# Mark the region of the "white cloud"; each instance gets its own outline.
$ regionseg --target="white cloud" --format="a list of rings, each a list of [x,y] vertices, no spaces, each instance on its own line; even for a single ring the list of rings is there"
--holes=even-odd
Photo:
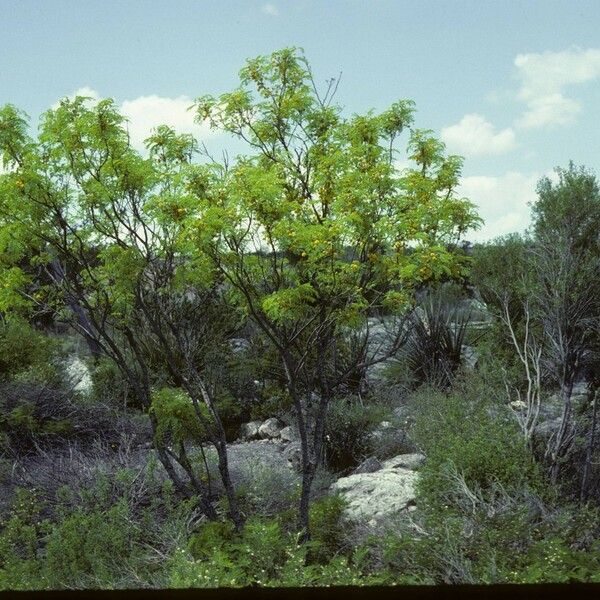
[[[563,125],[573,122],[581,110],[581,103],[564,95],[564,88],[571,85],[592,81],[600,77],[600,49],[588,49],[573,48],[558,52],[520,54],[516,56],[514,63],[518,70],[518,75],[521,80],[521,86],[517,97],[526,104],[527,109],[517,123],[519,127],[534,128],[549,125]]]
[[[279,10],[277,6],[271,3],[266,3],[268,4],[264,4],[261,8],[261,11],[265,14],[271,16],[278,16],[279,14]]]
[[[198,125],[194,120],[195,112],[189,109],[193,102],[189,97],[184,95],[172,98],[153,95],[148,95],[129,100],[125,100],[118,108],[120,112],[127,120],[127,128],[129,132],[131,144],[138,150],[145,153],[144,140],[151,135],[153,129],[160,125],[169,125],[178,133],[190,133],[200,140],[204,140],[217,134],[206,124]],[[87,85],[78,89],[67,97],[72,99],[76,96],[85,96],[91,98],[88,105],[92,106],[101,99],[100,93]],[[58,107],[58,102],[53,105],[54,109]]]
[[[73,93],[65,97],[71,100],[75,99],[75,97],[80,96],[88,98],[88,99],[84,104],[88,107],[93,107],[101,98],[99,93],[95,90],[88,86],[83,86],[74,91]],[[52,109],[55,110],[59,107],[60,104],[58,100],[52,105]]]
[[[536,190],[537,183],[543,174],[539,173],[533,173],[527,174],[510,171],[501,176],[469,176],[462,179],[459,193],[473,201],[478,207],[479,216],[483,218],[485,222],[480,231],[468,233],[467,237],[474,241],[482,241],[517,231],[522,231],[530,224],[530,203],[537,199]]]
[[[143,142],[151,133],[153,128],[163,124],[168,125],[180,133],[191,133],[198,139],[205,139],[216,134],[206,125],[199,125],[194,122],[195,111],[187,109],[192,105],[192,100],[185,95],[174,98],[162,97],[155,95],[148,96],[141,96],[132,100],[125,100],[120,107],[120,111],[128,120],[128,127],[132,145],[139,150],[144,150]]]
[[[97,91],[92,88],[88,86],[84,86],[78,89],[69,97],[73,98],[77,96],[83,96],[87,97],[96,102],[100,100],[100,95]]]
[[[480,114],[466,114],[459,123],[441,129],[441,137],[450,151],[469,157],[487,155],[495,155],[504,153],[512,149],[516,146],[514,131],[510,127],[497,132],[493,125]]]

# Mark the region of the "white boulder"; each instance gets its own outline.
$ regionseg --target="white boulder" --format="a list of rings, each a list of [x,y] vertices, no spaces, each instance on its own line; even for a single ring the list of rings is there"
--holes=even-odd
[[[284,428],[284,424],[278,419],[273,417],[266,420],[259,426],[258,433],[259,437],[263,439],[267,439],[278,438],[282,429]]]
[[[76,355],[72,355],[67,360],[65,364],[66,374],[68,379],[73,387],[73,390],[82,394],[87,395],[91,393],[93,388],[93,383],[90,370],[86,363]]]
[[[330,488],[332,492],[340,493],[348,503],[346,510],[346,516],[351,520],[356,522],[377,523],[412,507],[415,503],[415,485],[418,479],[419,475],[411,469],[399,465],[413,465],[420,461],[413,455],[401,455],[383,463],[381,469],[375,472],[355,474],[338,479]]]
[[[258,439],[259,435],[259,429],[261,425],[261,421],[250,421],[252,422],[244,423],[240,428],[240,438],[245,441],[251,440]]]
[[[287,426],[280,430],[279,435],[280,439],[284,442],[293,442],[299,440],[299,435],[294,428],[290,426]]]

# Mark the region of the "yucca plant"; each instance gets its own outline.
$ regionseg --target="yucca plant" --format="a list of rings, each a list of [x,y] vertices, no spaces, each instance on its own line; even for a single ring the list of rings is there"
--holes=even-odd
[[[412,313],[409,324],[410,334],[399,359],[405,361],[412,375],[414,386],[426,384],[445,390],[451,385],[454,375],[462,362],[462,349],[471,317],[470,311],[464,311],[459,301],[452,295],[446,293],[444,289],[428,291],[420,305]]]

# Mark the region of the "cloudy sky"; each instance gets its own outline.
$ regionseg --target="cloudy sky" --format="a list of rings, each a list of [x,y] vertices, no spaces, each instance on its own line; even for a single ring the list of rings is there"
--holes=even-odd
[[[291,45],[303,47],[319,82],[342,73],[337,99],[350,113],[383,108],[399,98],[411,98],[417,103],[417,127],[433,129],[452,151],[465,157],[462,193],[477,203],[487,225],[470,237],[475,241],[526,228],[529,221],[528,202],[534,199],[537,179],[571,160],[599,171],[600,159],[600,1],[492,1],[314,0],[168,0],[0,0],[0,104],[10,102],[24,109],[36,123],[40,114],[62,97],[78,92],[95,97],[113,97],[129,119],[132,138],[138,146],[156,124],[167,123],[182,131],[191,131],[215,149],[223,142],[205,129],[194,125],[188,108],[194,96],[231,90],[244,59]]]

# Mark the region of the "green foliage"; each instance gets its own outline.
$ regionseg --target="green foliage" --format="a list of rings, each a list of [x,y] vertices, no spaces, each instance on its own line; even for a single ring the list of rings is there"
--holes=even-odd
[[[58,345],[52,338],[36,330],[24,319],[11,317],[0,322],[0,378],[18,378],[22,380],[43,382],[58,377],[55,362],[59,355]]]
[[[432,493],[443,492],[442,471],[444,467],[451,466],[463,475],[467,484],[489,489],[495,483],[512,486],[537,480],[538,473],[535,463],[524,442],[520,441],[520,433],[513,416],[505,405],[498,402],[503,392],[486,389],[486,384],[473,374],[470,379],[464,380],[448,395],[425,388],[412,396],[411,403],[417,418],[410,435],[428,456],[425,471],[431,475]],[[423,476],[422,485],[428,487],[428,476]],[[429,503],[434,497],[428,497]]]
[[[334,399],[329,407],[326,425],[325,442],[325,455],[328,466],[336,470],[343,470],[355,466],[371,453],[372,445],[372,431],[389,415],[387,410],[375,404],[363,404],[357,397],[347,397]]]
[[[292,399],[287,391],[276,386],[269,385],[261,392],[261,397],[257,403],[252,406],[250,414],[251,420],[263,420],[272,417],[281,417],[292,407]]]
[[[342,531],[340,523],[341,502],[334,498],[315,505],[313,517],[324,529],[320,534],[320,539],[298,547],[296,537],[285,532],[278,521],[249,520],[242,535],[236,536],[228,525],[211,523],[205,524],[191,539],[190,546],[191,556],[182,549],[175,552],[170,565],[170,586],[177,588],[197,587],[202,588],[260,586],[282,586],[373,585],[393,581],[389,574],[363,574],[359,564],[355,564],[346,556],[334,556],[341,543]]]
[[[502,406],[496,403],[493,390],[475,375],[462,382],[448,395],[426,389],[412,396],[412,403],[416,421],[411,433],[427,455],[426,466],[421,470],[417,489],[418,523],[422,533],[416,535],[408,529],[388,534],[377,549],[379,568],[407,573],[424,583],[473,583],[590,581],[595,579],[597,560],[597,508],[582,509],[570,504],[550,487]]]
[[[532,206],[533,233],[538,239],[547,235],[559,235],[561,231],[568,230],[570,235],[571,243],[578,249],[587,249],[597,253],[600,248],[597,232],[597,227],[600,220],[600,188],[595,175],[583,166],[577,167],[571,162],[567,169],[556,168],[558,180],[555,184],[549,177],[542,178],[538,184],[537,189],[538,198]]]
[[[132,528],[127,526],[127,522],[131,517],[127,504],[123,500],[106,510],[97,510],[90,512],[78,510],[67,516],[50,534],[46,540],[45,551],[45,565],[50,577],[51,587],[71,587],[74,583],[87,581],[95,587],[108,588],[113,587],[115,575],[124,561],[128,561],[135,549],[136,537]]]
[[[172,439],[177,441],[193,440],[197,442],[204,439],[207,433],[205,424],[211,422],[207,407],[203,404],[195,407],[189,395],[179,388],[166,387],[153,392],[152,397],[151,410],[157,418],[158,424],[155,435],[160,439]],[[201,414],[199,419],[197,411]]]
[[[348,553],[347,540],[347,525],[344,521],[342,514],[347,504],[340,495],[333,495],[324,497],[312,503],[310,510],[310,519],[313,528],[312,545],[308,553],[309,563],[326,564],[338,554],[344,552]]]
[[[405,365],[409,372],[408,382],[415,386],[425,384],[442,389],[447,389],[451,384],[457,371],[462,363],[462,349],[468,330],[470,319],[470,313],[463,310],[461,302],[464,298],[461,290],[449,285],[428,289],[411,316],[409,324],[410,332],[396,359],[401,368]]]
[[[0,589],[26,590],[47,588],[49,583],[42,569],[42,565],[38,556],[38,550],[41,538],[48,532],[48,524],[41,516],[42,506],[37,497],[35,492],[23,489],[17,489],[14,496],[9,514],[3,519],[0,537]]]
[[[230,193],[207,197],[202,218],[214,224],[211,237],[220,231],[223,246],[207,248],[235,286],[243,288],[246,301],[275,324],[311,318],[316,310],[333,311],[337,324],[357,324],[367,307],[386,302],[387,308],[404,309],[407,297],[403,290],[425,280],[458,275],[463,259],[444,245],[450,234],[478,224],[471,203],[454,195],[461,167],[459,157],[444,157],[444,147],[428,131],[412,130],[407,150],[416,167],[403,176],[394,170],[395,142],[412,125],[414,106],[411,101],[399,101],[379,115],[371,113],[344,119],[339,106],[322,102],[313,90],[310,69],[301,51],[291,48],[249,61],[241,73],[240,88],[217,98],[206,96],[196,102],[198,119],[250,142],[257,154],[240,160],[221,184]],[[272,253],[279,255],[279,261],[262,257],[251,250],[261,238]],[[413,252],[405,252],[410,239],[418,242]],[[249,213],[255,218],[248,228],[246,217]],[[386,293],[378,297],[376,292],[382,284]],[[268,285],[253,285],[263,277]],[[296,167],[300,156],[303,169]]]
[[[113,407],[118,408],[126,406],[130,407],[135,405],[135,398],[129,384],[113,361],[103,357],[96,362],[91,373],[93,397],[96,401],[105,403]]]
[[[258,458],[254,461],[246,461],[243,468],[240,472],[236,492],[241,511],[247,515],[272,518],[293,507],[298,498],[300,485],[296,474],[284,465],[280,465],[279,468],[264,463]]]
[[[532,270],[527,258],[528,246],[528,240],[519,234],[510,234],[485,244],[478,244],[473,249],[470,279],[475,286],[490,309],[501,313],[503,299],[507,300],[510,313],[516,323],[523,317],[522,299],[529,291],[532,284]],[[506,278],[507,273],[512,275]]]
[[[59,503],[52,507],[42,506],[30,491],[17,490],[11,511],[5,520],[0,535],[0,589],[128,588],[164,585],[166,574],[164,560],[157,561],[155,556],[172,554],[174,544],[181,544],[186,534],[187,521],[195,503],[195,498],[175,505],[172,490],[169,486],[160,487],[147,478],[148,497],[141,499],[135,485],[141,474],[122,469],[113,481],[100,476],[94,485],[77,493],[66,487],[58,492]],[[51,517],[42,518],[42,510]]]

